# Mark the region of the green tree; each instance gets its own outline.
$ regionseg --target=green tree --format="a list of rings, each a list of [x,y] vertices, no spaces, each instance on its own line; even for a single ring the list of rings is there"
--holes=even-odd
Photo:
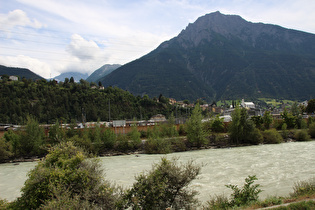
[[[211,121],[211,129],[212,131],[217,133],[222,132],[224,132],[225,127],[224,126],[224,121],[223,123],[224,119],[222,117],[221,119],[219,115],[218,115],[212,120]]]
[[[246,109],[237,107],[231,115],[232,117],[232,121],[229,127],[229,131],[231,143],[236,144],[248,144],[246,143],[255,144],[259,144],[262,139],[258,129],[255,128],[253,121],[249,119]]]
[[[306,112],[309,113],[314,113],[315,111],[315,99],[312,99],[308,101],[308,104],[306,108]]]
[[[11,146],[10,142],[6,142],[5,139],[6,138],[0,138],[0,162],[1,162],[8,159],[8,158],[12,156],[11,150]]]
[[[162,158],[159,164],[154,164],[151,170],[147,173],[143,173],[137,176],[136,180],[131,189],[128,189],[124,197],[126,202],[124,208],[132,207],[134,209],[164,209],[168,208],[181,209],[189,209],[198,203],[196,198],[195,200],[196,191],[189,189],[189,185],[199,174],[202,166],[194,164],[193,161],[179,165],[176,159],[169,160],[165,158]]]
[[[232,200],[230,203],[231,206],[240,206],[245,205],[258,200],[258,194],[262,192],[262,190],[260,189],[258,189],[260,185],[258,184],[254,184],[253,186],[254,181],[258,179],[256,177],[255,175],[253,176],[249,176],[246,178],[245,179],[245,183],[243,187],[244,188],[240,188],[236,185],[227,185],[225,186],[233,190],[232,196]]]
[[[21,132],[19,147],[20,145],[20,151],[23,156],[35,155],[39,155],[43,153],[42,146],[43,146],[45,142],[45,137],[44,130],[41,126],[40,128],[38,121],[37,121],[32,117],[28,117],[27,119],[27,123],[24,131]]]
[[[190,143],[195,146],[200,147],[206,144],[207,142],[205,135],[205,131],[203,130],[202,121],[203,118],[201,109],[199,104],[197,103],[195,106],[195,107],[192,112],[192,114],[188,121],[186,122],[186,126],[187,138]]]
[[[286,122],[288,129],[293,128],[295,127],[296,123],[296,118],[297,120],[296,116],[295,116],[291,113],[289,113],[285,108],[284,110],[281,114],[281,116],[285,124]]]
[[[273,120],[272,116],[270,111],[265,111],[265,112],[262,119],[263,119],[264,128],[267,129],[269,129],[271,124],[272,124]]]
[[[44,160],[38,163],[36,167],[29,172],[28,177],[22,190],[22,194],[12,205],[14,209],[38,209],[41,205],[54,206],[53,203],[60,202],[57,198],[67,196],[74,202],[77,198],[81,202],[88,202],[95,208],[114,209],[117,198],[114,194],[115,190],[108,182],[102,179],[103,175],[98,159],[87,158],[89,157],[85,151],[77,147],[76,148],[72,142],[62,142],[62,143],[52,148]]]

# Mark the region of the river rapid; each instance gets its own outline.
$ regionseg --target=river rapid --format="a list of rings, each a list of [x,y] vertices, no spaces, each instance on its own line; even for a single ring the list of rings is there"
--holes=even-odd
[[[158,163],[162,156],[169,158],[176,157],[181,162],[185,162],[192,160],[203,165],[201,173],[191,186],[200,193],[198,197],[204,204],[212,196],[224,194],[228,196],[233,192],[224,185],[231,184],[237,184],[242,186],[245,178],[249,175],[256,175],[258,179],[255,183],[260,184],[263,191],[259,197],[263,199],[270,195],[281,196],[287,196],[292,191],[294,183],[298,181],[308,180],[315,177],[315,140],[308,142],[295,142],[272,145],[262,145],[220,149],[212,149],[175,153],[164,155],[147,155],[143,154],[106,157],[101,157],[101,162],[105,172],[105,178],[125,188],[130,187],[135,180],[135,175],[151,169],[153,163]],[[0,164],[0,198],[12,201],[20,195],[20,190],[27,178],[27,172],[36,166],[36,162],[29,162],[16,165],[12,163]]]

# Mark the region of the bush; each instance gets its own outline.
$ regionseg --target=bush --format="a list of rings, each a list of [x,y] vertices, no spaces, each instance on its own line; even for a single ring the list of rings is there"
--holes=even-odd
[[[291,193],[292,198],[293,197],[304,196],[311,195],[315,193],[315,178],[313,178],[308,181],[304,181],[296,182],[293,188],[293,191],[295,192]]]
[[[315,138],[315,122],[314,122],[310,124],[309,127],[309,135],[312,137],[310,138]]]
[[[230,203],[231,206],[238,206],[247,205],[251,202],[256,202],[258,199],[258,194],[263,191],[262,190],[257,188],[261,185],[258,184],[252,185],[253,184],[255,180],[257,180],[256,176],[255,175],[253,176],[249,176],[246,178],[245,179],[245,183],[243,187],[244,188],[240,188],[236,185],[226,185],[226,186],[234,191],[232,194],[232,199]]]
[[[283,142],[283,138],[282,137],[278,132],[276,129],[269,129],[271,130],[267,130],[263,132],[264,142],[264,143],[271,144],[277,144]]]
[[[128,136],[130,140],[130,145],[131,149],[137,149],[141,146],[141,142],[142,143],[140,138],[141,134],[142,133],[138,132],[137,128],[135,125],[130,132],[129,131]]]
[[[153,138],[148,138],[144,145],[145,152],[149,154],[166,154],[171,152],[171,142],[169,139]]]
[[[59,203],[58,196],[60,193],[63,197],[66,193],[71,199],[79,198],[80,202],[87,202],[102,206],[102,208],[109,209],[113,209],[118,198],[115,194],[115,189],[109,185],[109,183],[102,179],[103,175],[98,159],[86,159],[89,157],[84,150],[74,146],[73,142],[64,142],[52,148],[44,160],[38,163],[36,167],[29,172],[28,177],[21,191],[23,195],[11,204],[13,209],[34,209],[39,208],[42,204],[47,205],[53,205],[50,201],[56,199],[55,201]]]
[[[207,206],[203,209],[211,210],[224,209],[228,209],[230,206],[229,200],[226,196],[222,195],[217,195],[214,197],[209,199],[211,200],[207,202]]]
[[[102,134],[101,139],[103,143],[103,149],[113,149],[116,141],[116,134],[110,129],[105,129],[103,133]]]
[[[300,141],[307,141],[311,140],[310,135],[309,136],[307,131],[303,129],[304,130],[300,130],[296,131],[294,136],[295,140]]]
[[[143,173],[137,176],[136,180],[131,189],[127,190],[124,196],[125,203],[124,208],[132,207],[134,209],[164,209],[168,208],[181,209],[189,209],[197,204],[197,199],[194,198],[197,192],[189,189],[188,187],[191,182],[197,177],[201,170],[201,166],[195,164],[191,161],[185,164],[178,164],[177,159],[169,160],[165,158],[162,158],[159,164],[154,164],[151,170],[147,173]]]
[[[270,197],[268,197],[263,201],[262,201],[257,204],[261,207],[267,207],[277,205],[279,205],[283,203],[282,198],[274,196]]]
[[[0,141],[0,162],[2,162],[8,159],[12,156],[12,153],[10,152],[11,148],[11,144],[8,142],[6,142],[4,138],[1,138]]]

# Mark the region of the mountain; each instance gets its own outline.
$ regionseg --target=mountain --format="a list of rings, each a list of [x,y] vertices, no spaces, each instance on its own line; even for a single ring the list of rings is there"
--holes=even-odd
[[[64,72],[66,73],[62,73],[58,76],[54,77],[55,80],[60,81],[64,81],[65,79],[66,78],[71,79],[69,78],[73,77],[75,82],[78,82],[82,79],[86,80],[87,76],[88,78],[88,73],[83,74],[78,72]]]
[[[24,76],[26,79],[39,80],[44,79],[44,78],[36,74],[30,70],[25,68],[9,67],[5,67],[7,66],[0,65],[0,75],[17,76],[18,76],[22,79]]]
[[[86,80],[86,81],[91,82],[97,82],[103,77],[104,77],[121,66],[120,64],[116,64],[110,65],[111,64],[106,64],[104,65],[98,69],[93,72]]]
[[[315,84],[315,35],[300,31],[288,29],[275,25],[249,22],[236,15],[225,15],[218,12],[214,12],[198,18],[194,23],[190,24],[176,37],[163,43],[157,48],[148,54],[117,69],[113,72],[101,79],[102,84],[117,86],[138,95],[148,94],[150,96],[159,96],[159,94],[179,100],[187,99],[192,100],[203,98],[209,100],[269,97],[275,98],[300,99],[307,99],[314,96]]]

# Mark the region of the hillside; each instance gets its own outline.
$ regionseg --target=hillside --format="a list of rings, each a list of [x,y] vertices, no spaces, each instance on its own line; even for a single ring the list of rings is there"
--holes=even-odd
[[[150,96],[156,96],[160,94],[180,100],[187,99],[194,100],[200,98],[211,100],[249,98],[284,98],[298,100],[308,99],[314,96],[315,82],[315,35],[295,30],[288,29],[275,25],[249,22],[236,15],[224,15],[219,12],[214,12],[199,18],[193,23],[188,25],[177,37],[163,43],[156,49],[144,56],[119,68],[102,79],[101,82],[109,86],[117,86],[138,95],[148,94]]]
[[[66,73],[61,73],[61,74],[53,78],[57,81],[64,81],[66,77],[67,78],[70,79],[72,77],[73,77],[75,82],[79,82],[81,79],[86,80],[86,79],[88,76],[88,75],[86,72],[85,74],[77,72],[64,72]]]
[[[106,64],[104,65],[98,69],[93,72],[86,80],[86,81],[91,82],[96,82],[96,83],[103,77],[109,74],[113,71],[120,67],[122,65],[118,64],[109,65],[111,64]]]
[[[28,69],[24,68],[8,67],[1,65],[0,66],[0,75],[17,76],[18,76],[22,79],[24,76],[27,79],[37,80],[44,79],[44,78],[34,73]]]

